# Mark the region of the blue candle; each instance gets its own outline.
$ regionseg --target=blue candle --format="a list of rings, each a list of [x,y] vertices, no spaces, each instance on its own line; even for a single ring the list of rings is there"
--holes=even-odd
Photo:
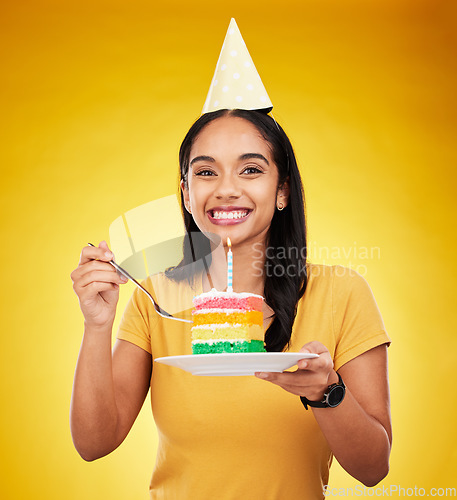
[[[227,289],[228,293],[233,291],[232,285],[233,273],[233,258],[231,248],[231,243],[230,238],[227,238],[228,251],[227,258]]]

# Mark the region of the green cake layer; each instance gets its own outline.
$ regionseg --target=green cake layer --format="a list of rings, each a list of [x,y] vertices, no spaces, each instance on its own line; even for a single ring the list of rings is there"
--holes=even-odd
[[[203,342],[192,343],[192,354],[203,354],[226,353],[258,352],[265,352],[263,340],[252,340],[250,341],[236,341],[234,342],[224,341],[208,343]]]

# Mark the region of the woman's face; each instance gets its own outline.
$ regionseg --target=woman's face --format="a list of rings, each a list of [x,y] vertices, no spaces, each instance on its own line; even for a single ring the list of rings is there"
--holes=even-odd
[[[233,245],[264,243],[279,198],[285,207],[287,203],[288,189],[287,183],[278,191],[278,170],[273,160],[271,148],[254,125],[250,122],[238,117],[225,116],[217,119],[208,124],[196,138],[190,151],[188,179],[187,187],[182,184],[185,206],[191,213],[199,229],[205,233],[213,233],[219,235],[225,244],[227,236],[231,239]]]

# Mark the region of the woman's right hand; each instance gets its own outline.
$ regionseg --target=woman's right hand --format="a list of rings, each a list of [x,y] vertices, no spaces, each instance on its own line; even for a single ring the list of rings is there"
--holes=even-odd
[[[106,242],[102,241],[98,247],[87,246],[83,248],[79,264],[77,268],[71,273],[71,278],[73,282],[73,287],[79,299],[80,307],[84,316],[86,327],[99,329],[111,328],[114,321],[116,308],[119,297],[119,284],[124,283],[128,281],[124,276],[120,276],[111,264],[108,262],[114,258]]]

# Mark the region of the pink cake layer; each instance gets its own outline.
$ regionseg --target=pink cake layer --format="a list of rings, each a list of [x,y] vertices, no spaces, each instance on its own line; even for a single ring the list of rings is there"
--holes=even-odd
[[[194,299],[194,305],[196,310],[205,309],[233,309],[249,311],[261,311],[262,307],[263,297],[251,296],[245,297],[233,297],[229,296],[225,297],[218,296],[212,297],[203,297],[199,296]]]

